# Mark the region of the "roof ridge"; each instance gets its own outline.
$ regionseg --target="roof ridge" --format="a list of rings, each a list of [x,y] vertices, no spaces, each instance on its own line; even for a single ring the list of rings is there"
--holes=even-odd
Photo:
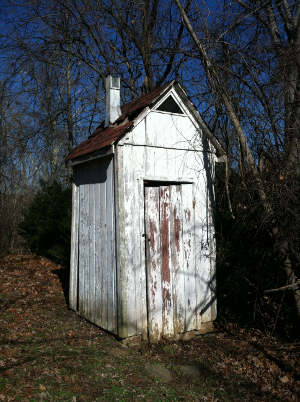
[[[154,102],[165,90],[177,81],[173,80],[166,83],[150,92],[139,97],[128,103],[121,106],[122,115],[111,125],[105,128],[103,121],[89,137],[70,152],[66,159],[70,160],[99,150],[110,145],[114,141],[118,140],[134,123],[130,120],[130,116],[136,116],[136,113],[139,113],[141,109],[145,109],[150,104]]]

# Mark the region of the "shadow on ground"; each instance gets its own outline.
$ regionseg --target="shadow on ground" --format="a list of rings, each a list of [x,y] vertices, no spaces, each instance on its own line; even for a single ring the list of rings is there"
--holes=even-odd
[[[53,270],[52,272],[57,275],[60,281],[67,306],[69,306],[69,290],[70,272],[70,268],[68,265],[67,267],[63,267],[58,269]]]

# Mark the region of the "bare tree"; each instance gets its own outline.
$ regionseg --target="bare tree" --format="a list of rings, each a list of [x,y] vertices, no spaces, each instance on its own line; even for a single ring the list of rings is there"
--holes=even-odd
[[[249,178],[247,185],[254,189],[265,212],[265,220],[269,222],[270,232],[287,276],[288,285],[296,284],[295,264],[299,262],[299,205],[296,200],[299,189],[299,102],[300,90],[299,71],[300,5],[296,2],[255,2],[250,5],[239,0],[228,10],[222,9],[228,19],[225,25],[218,23],[214,30],[210,30],[210,37],[206,34],[201,37],[199,26],[194,28],[192,23],[179,0],[175,0],[186,28],[193,42],[205,73],[211,92],[215,98],[214,104],[226,112],[235,137],[235,152],[239,154],[240,165],[243,164]],[[300,291],[296,285],[293,291],[296,306],[300,317]],[[245,91],[243,99],[241,91],[235,92],[239,86]],[[220,64],[220,54],[224,55],[225,51],[226,56]],[[248,38],[241,42],[243,35]],[[240,35],[240,43],[236,39]],[[275,102],[273,96],[278,96]],[[212,40],[208,45],[207,39]]]

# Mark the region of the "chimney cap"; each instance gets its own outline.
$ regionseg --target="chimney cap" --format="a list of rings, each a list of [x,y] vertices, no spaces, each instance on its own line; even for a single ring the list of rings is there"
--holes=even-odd
[[[116,75],[110,75],[107,77],[109,81],[109,87],[112,89],[120,89],[120,77]]]

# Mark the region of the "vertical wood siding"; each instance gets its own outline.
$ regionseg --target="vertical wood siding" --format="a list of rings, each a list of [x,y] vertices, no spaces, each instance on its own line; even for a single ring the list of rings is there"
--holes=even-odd
[[[143,188],[143,180],[177,181],[179,186],[181,178],[188,178],[192,185],[182,183],[180,191],[176,186],[169,186],[168,226],[164,227],[166,237],[169,237],[169,249],[167,253],[156,258],[169,258],[172,269],[169,283],[167,271],[161,272],[161,279],[164,283],[164,295],[167,300],[168,287],[172,286],[172,294],[165,305],[164,318],[168,330],[178,333],[201,328],[201,323],[215,319],[216,314],[215,291],[214,237],[213,206],[210,199],[213,195],[213,171],[212,158],[202,151],[207,146],[192,124],[186,125],[183,121],[189,118],[180,119],[180,124],[170,124],[170,117],[163,115],[164,120],[168,120],[163,131],[155,116],[150,114],[142,123],[138,125],[128,137],[128,142],[118,148],[118,173],[120,244],[120,278],[119,289],[120,293],[119,336],[123,337],[141,334],[145,337],[151,326],[156,328],[152,333],[162,334],[162,323],[155,322],[154,314],[150,313],[152,303],[158,295],[158,288],[153,292],[152,298],[144,299],[147,292],[147,283],[156,283],[159,279],[155,271],[149,272],[149,267],[145,266],[145,247],[158,247],[158,244],[149,244],[142,235],[148,230],[150,223],[144,218],[148,200],[156,195]],[[176,149],[177,144],[183,147],[184,140],[188,145],[183,149]],[[197,151],[192,150],[197,138]],[[159,211],[162,215],[168,211],[163,209]],[[183,127],[188,128],[182,136]],[[182,286],[182,276],[184,276],[184,286]],[[154,213],[152,225],[156,219]]]
[[[146,215],[145,226],[146,231],[145,238],[146,246],[148,255],[153,255],[152,259],[148,258],[147,263],[147,282],[148,286],[146,291],[148,296],[148,320],[150,342],[154,342],[161,337],[162,333],[162,291],[161,260],[161,245],[160,230],[159,207],[159,188],[149,187],[151,188],[145,188],[145,217]]]
[[[203,217],[203,224],[198,233],[198,242],[199,246],[198,253],[201,263],[199,271],[200,279],[200,313],[202,322],[208,322],[215,319],[213,312],[216,306],[216,289],[211,279],[216,277],[215,266],[212,262],[215,258],[215,247],[214,226],[213,228],[214,222],[213,218],[214,212],[214,207],[213,203],[214,193],[213,183],[214,179],[214,165],[211,154],[205,153],[204,156],[204,167],[206,172],[209,170],[210,174],[207,173],[205,177],[205,181],[200,188],[202,198],[207,200],[207,205],[205,217]],[[196,212],[197,214],[199,210],[199,204]]]
[[[196,288],[196,282],[200,279],[196,277],[195,256],[195,247],[194,243],[195,223],[194,205],[195,201],[193,194],[193,185],[184,184],[182,185],[181,204],[182,216],[183,250],[183,261],[182,266],[183,272],[182,281],[184,281],[185,297],[184,303],[185,309],[185,316],[186,320],[185,325],[185,330],[188,331],[197,328],[197,322],[198,304]]]
[[[147,240],[147,269],[148,277],[147,286],[148,302],[149,336],[151,342],[156,342],[162,337],[168,338],[174,334],[181,333],[197,328],[197,298],[195,282],[196,278],[195,272],[193,188],[192,184],[175,185],[145,188],[145,216]]]
[[[170,237],[171,259],[173,290],[173,311],[174,333],[182,333],[186,331],[185,308],[185,299],[184,294],[185,290],[184,285],[184,269],[183,262],[184,258],[183,251],[183,228],[182,215],[181,188],[180,184],[175,186],[170,186],[170,204],[171,208],[170,215]]]
[[[79,180],[79,172],[78,167],[74,166],[73,171],[72,197],[72,212],[71,235],[71,245],[70,268],[70,275],[69,298],[69,304],[71,309],[77,310],[77,298],[78,276],[78,235],[79,215],[77,210],[79,203],[79,188],[78,184]]]
[[[70,307],[76,310],[77,302],[79,307],[79,314],[107,330],[117,334],[116,270],[115,245],[115,226],[114,169],[112,157],[107,157],[79,165],[74,170],[73,200],[71,265],[70,285]],[[77,286],[79,290],[77,295]]]
[[[113,159],[108,157],[74,166],[70,291],[70,308],[79,309],[79,314],[100,326],[123,337],[141,334],[144,339],[150,334],[150,340],[155,341],[161,337],[201,328],[201,323],[216,319],[215,256],[213,186],[214,167],[213,156],[202,151],[208,146],[187,116],[170,116],[158,113],[150,113],[129,135],[124,138],[124,146],[118,146],[115,170]],[[144,187],[144,180],[158,180],[162,182],[160,187]],[[146,262],[146,255],[156,252],[155,257]],[[114,178],[117,184],[117,200],[115,196]],[[142,236],[151,232],[149,240]],[[170,181],[178,183],[170,185],[163,181]],[[119,246],[116,250],[116,235]],[[115,220],[116,209],[118,216]],[[115,234],[116,223],[118,230]]]
[[[162,321],[163,333],[167,336],[173,334],[173,308],[172,285],[171,249],[170,240],[170,192],[168,186],[160,187],[160,225],[161,247],[161,263],[162,291],[162,299],[160,302],[162,305]]]

